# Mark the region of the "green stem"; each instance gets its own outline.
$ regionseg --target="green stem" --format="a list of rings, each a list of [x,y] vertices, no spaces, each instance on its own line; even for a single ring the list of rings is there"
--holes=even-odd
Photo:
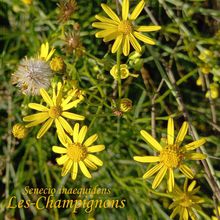
[[[118,103],[120,109],[120,103],[122,95],[121,86],[121,73],[120,69],[121,59],[121,46],[120,46],[117,52],[117,72],[118,78],[117,76],[118,84],[118,100],[119,98]]]

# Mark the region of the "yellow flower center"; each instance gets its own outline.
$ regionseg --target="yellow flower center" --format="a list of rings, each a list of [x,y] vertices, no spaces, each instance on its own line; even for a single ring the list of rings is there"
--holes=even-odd
[[[54,119],[59,117],[60,116],[62,112],[62,108],[59,106],[52,106],[51,108],[50,106],[49,112],[49,116]]]
[[[83,146],[79,144],[77,144],[73,143],[75,144],[70,144],[67,148],[67,156],[72,160],[75,162],[77,162],[81,161],[85,159],[87,155],[87,151],[86,147]]]
[[[192,201],[188,195],[187,194],[183,194],[180,204],[182,206],[188,208],[186,207],[191,207],[192,203]]]
[[[121,21],[118,26],[118,31],[126,35],[130,34],[131,33],[133,29],[132,24],[130,21],[126,20],[122,21]]]
[[[168,167],[166,168],[174,168],[178,167],[181,161],[183,156],[180,152],[178,147],[174,145],[169,146],[169,145],[165,147],[160,153],[160,161],[166,166]]]

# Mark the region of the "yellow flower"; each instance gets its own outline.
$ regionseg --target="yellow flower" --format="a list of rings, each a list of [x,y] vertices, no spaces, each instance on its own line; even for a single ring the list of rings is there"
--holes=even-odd
[[[217,213],[216,209],[214,209],[214,212],[215,216],[212,216],[212,220],[218,220]],[[218,208],[218,213],[220,216],[220,206],[216,207]]]
[[[178,168],[187,178],[191,179],[194,177],[194,173],[192,171],[184,162],[189,159],[192,160],[201,160],[206,158],[206,155],[199,153],[195,153],[189,152],[199,147],[205,143],[207,139],[203,138],[198,140],[181,147],[180,146],[187,132],[188,128],[188,123],[184,122],[174,142],[174,120],[170,117],[168,121],[167,134],[167,142],[165,146],[161,146],[151,135],[144,130],[140,132],[146,142],[150,144],[159,154],[156,156],[134,156],[134,160],[145,163],[157,162],[159,163],[152,168],[143,175],[143,178],[148,178],[157,173],[157,174],[152,184],[152,189],[156,189],[163,179],[166,173],[168,172],[168,179],[167,183],[168,187],[168,191],[172,192],[174,185],[174,169]]]
[[[121,63],[120,68],[121,79],[125,79],[129,76],[138,77],[138,75],[136,74],[132,74],[130,73],[126,64],[122,64]],[[118,70],[117,65],[115,65],[111,68],[110,73],[115,80],[119,79],[118,78]]]
[[[74,88],[71,90],[70,91],[72,94],[74,99],[80,99],[78,100],[83,101],[85,98],[85,91],[78,88]]]
[[[69,81],[65,81],[64,90],[68,90],[67,93],[67,95],[71,95],[73,100],[74,100],[78,99],[79,101],[80,102],[84,100],[85,99],[85,95],[86,95],[85,91],[80,88],[79,89],[78,81],[74,80],[67,80]]]
[[[208,64],[204,64],[200,67],[200,71],[204,74],[209,74],[211,70],[210,66]]]
[[[41,45],[40,54],[39,53],[39,58],[44,60],[47,61],[49,60],[55,51],[55,50],[56,49],[52,48],[49,53],[49,44],[47,41],[46,43]]]
[[[197,220],[196,213],[195,215],[195,210],[201,210],[201,208],[199,205],[199,204],[204,202],[203,198],[200,197],[195,195],[198,191],[199,191],[200,187],[196,187],[195,189],[196,183],[195,179],[188,187],[188,179],[186,179],[184,184],[183,191],[179,188],[180,187],[175,186],[172,194],[173,199],[173,203],[169,206],[169,209],[174,209],[170,217],[172,220],[178,213],[180,217],[180,219],[184,220],[188,220],[190,218],[189,217],[193,220]]]
[[[198,86],[202,86],[203,82],[203,77],[199,76],[197,80],[196,81],[196,85]]]
[[[145,4],[144,0],[141,0],[137,5],[129,17],[129,0],[123,0],[122,7],[122,20],[114,13],[110,7],[105,4],[101,4],[101,6],[105,12],[109,17],[109,18],[103,16],[97,15],[94,17],[101,22],[93,22],[92,26],[103,30],[96,33],[96,38],[103,38],[104,42],[109,42],[107,41],[115,40],[112,48],[112,53],[115,53],[121,45],[124,56],[128,56],[130,52],[130,43],[137,52],[141,52],[141,47],[136,38],[142,41],[147,44],[154,45],[155,41],[139,32],[148,32],[160,30],[162,28],[159,26],[137,26],[133,23],[137,18],[143,9]]]
[[[207,49],[203,49],[200,53],[200,55],[198,56],[200,60],[201,60],[206,63],[210,61],[210,58],[211,60],[213,56],[213,52]]]
[[[210,86],[210,90],[206,92],[205,97],[208,98],[211,96],[212,99],[215,99],[219,97],[219,88],[218,84],[214,83],[211,83]]]
[[[32,0],[22,0],[23,2],[24,3],[28,5],[32,4]]]
[[[27,128],[24,128],[26,127],[22,124],[18,123],[14,125],[12,129],[13,136],[16,138],[21,139],[25,138],[27,136],[28,132]]]
[[[121,98],[120,106],[120,110],[123,112],[127,112],[131,110],[132,108],[132,101],[131,100],[127,98],[123,98],[122,100]]]
[[[97,140],[98,136],[99,135],[95,134],[91,136],[84,142],[85,137],[87,132],[87,126],[83,126],[80,130],[78,125],[80,124],[76,123],[73,129],[73,140],[72,140],[65,134],[58,134],[58,136],[60,140],[64,147],[54,146],[52,148],[53,152],[60,154],[62,154],[62,156],[56,159],[56,160],[59,165],[63,165],[63,167],[61,175],[64,176],[71,170],[71,176],[73,180],[75,180],[77,176],[78,170],[78,166],[79,166],[83,174],[88,178],[92,178],[92,177],[88,169],[89,168],[93,169],[97,169],[97,166],[102,166],[103,162],[97,157],[90,153],[94,153],[99,152],[105,149],[105,145],[93,145],[93,143]]]
[[[64,62],[62,58],[60,57],[54,57],[50,62],[50,66],[51,70],[56,71],[54,72],[60,71],[64,69]]]
[[[67,121],[63,118],[66,118],[74,120],[84,120],[85,118],[86,117],[66,111],[74,107],[76,107],[79,102],[79,100],[71,101],[72,97],[72,95],[67,96],[67,98],[63,100],[62,89],[62,84],[59,82],[57,85],[57,93],[54,85],[53,88],[53,95],[51,99],[49,95],[48,94],[44,89],[40,89],[40,93],[43,99],[47,104],[49,107],[44,106],[40,104],[34,103],[30,103],[29,102],[28,107],[36,110],[41,112],[24,117],[23,120],[26,122],[30,122],[30,123],[26,125],[26,128],[30,127],[35,126],[44,122],[46,122],[44,124],[39,131],[37,135],[37,138],[41,138],[51,126],[54,121],[58,132],[63,132],[64,134],[64,130],[69,133],[71,134],[73,132],[71,127]]]

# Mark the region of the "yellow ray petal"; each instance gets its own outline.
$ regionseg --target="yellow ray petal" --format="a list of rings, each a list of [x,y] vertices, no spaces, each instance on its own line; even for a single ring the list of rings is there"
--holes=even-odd
[[[185,159],[196,160],[203,160],[207,158],[207,155],[206,155],[202,153],[188,153],[186,154],[185,155]]]
[[[183,211],[183,218],[184,220],[188,220],[189,218],[188,212],[187,208],[184,208]]]
[[[87,126],[83,126],[80,130],[78,137],[78,138],[77,142],[81,144],[82,144],[86,135],[88,129]]]
[[[174,185],[174,173],[172,168],[169,168],[168,171],[168,184],[167,182],[168,187],[168,191],[171,192],[173,191]]]
[[[61,106],[63,96],[62,98],[62,95],[63,94],[62,89],[59,89],[57,85],[57,88],[59,92],[58,92],[54,102],[56,106]]]
[[[95,146],[88,147],[87,150],[89,153],[93,153],[102,151],[106,148],[105,147],[104,145],[93,145]]]
[[[47,55],[49,50],[49,44],[47,41],[45,44],[41,44],[40,55],[41,58],[46,58]]]
[[[160,163],[156,165],[145,173],[143,176],[144,179],[148,178],[155,174],[163,165],[164,164]]]
[[[59,136],[63,136],[65,133],[63,128],[58,119],[56,117],[55,121],[55,125],[57,129],[57,133],[61,135]]]
[[[154,45],[155,45],[155,41],[152,39],[146,36],[145,35],[138,32],[134,31],[134,33],[133,33],[135,37],[147,44]]]
[[[56,158],[56,161],[58,165],[63,165],[65,162],[66,164],[66,162],[69,158],[66,154],[58,158]]]
[[[64,165],[62,169],[61,176],[63,176],[67,175],[67,174],[70,170],[73,164],[73,161],[69,159]]]
[[[141,46],[140,45],[133,35],[130,33],[129,35],[129,39],[132,45],[136,52],[137,51],[139,54],[141,51]]]
[[[73,113],[67,112],[62,112],[61,116],[62,115],[64,117],[74,120],[83,120],[86,118],[84,116]]]
[[[168,121],[167,130],[167,139],[168,145],[173,145],[174,143],[174,122],[173,118],[169,117]]]
[[[46,58],[46,62],[47,61],[51,58],[55,51],[55,49],[53,47],[47,56]]]
[[[46,91],[45,89],[41,88],[40,91],[40,93],[44,101],[50,106],[53,106],[57,103],[53,103],[52,99],[50,97]]]
[[[45,120],[44,121],[49,118],[48,112],[40,112],[42,113],[38,113],[30,115],[24,117],[23,120],[24,122],[28,122],[37,120],[37,121],[41,120]]]
[[[145,130],[141,130],[140,132],[142,136],[145,140],[145,141],[151,145],[155,150],[160,151],[162,150],[162,146],[147,132]]]
[[[92,26],[96,28],[103,29],[115,28],[116,30],[117,26],[114,24],[107,23],[101,22],[95,22],[91,24],[93,25]]]
[[[48,111],[50,110],[46,107],[40,104],[34,103],[29,103],[28,106],[29,108],[34,109],[38,111]]]
[[[180,170],[187,178],[192,179],[193,179],[194,175],[192,171],[187,165],[184,164],[180,165],[179,170],[180,168]]]
[[[141,0],[137,5],[133,11],[130,17],[130,20],[135,20],[139,15],[143,9],[145,4],[144,0]]]
[[[176,138],[175,143],[176,144],[179,146],[180,146],[185,137],[186,134],[188,130],[188,123],[185,121],[182,125],[178,134]]]
[[[136,161],[146,163],[156,162],[160,161],[160,158],[157,156],[135,156],[132,158]]]
[[[49,118],[44,124],[38,132],[37,137],[37,139],[41,138],[47,131],[51,126],[54,120],[51,118]]]
[[[63,107],[67,105],[68,105],[68,103],[72,100],[73,96],[72,95],[68,95],[66,99],[62,100],[62,102],[61,106]]]
[[[116,32],[118,30],[115,28],[113,29],[109,29],[100,31],[95,34],[96,37],[99,38],[105,38],[112,34]]]
[[[190,151],[195,149],[203,145],[206,141],[206,139],[205,138],[201,138],[201,139],[195,141],[188,144],[183,147],[186,151]]]
[[[62,147],[57,146],[53,146],[52,149],[52,151],[56,153],[63,154],[67,153],[67,149]]]
[[[141,32],[148,32],[157,31],[161,29],[161,26],[138,26],[140,27],[136,27],[135,30]]]
[[[192,182],[191,183],[188,187],[188,192],[191,192],[194,188],[196,184],[196,181],[195,180]]]
[[[118,36],[117,37],[112,47],[112,51],[111,49],[112,53],[115,53],[119,48],[122,42],[123,36],[123,34],[122,34]]]
[[[91,145],[97,140],[98,136],[99,135],[95,134],[91,136],[84,142],[84,146],[88,147],[89,146]]]
[[[62,105],[62,110],[65,111],[70,109],[74,107],[77,107],[78,103],[82,102],[80,101],[82,100],[78,99],[76,100],[75,100],[65,105]]]
[[[68,147],[69,144],[72,144],[72,141],[67,134],[66,136],[66,133],[64,132],[65,131],[61,132],[57,130],[58,137],[60,142],[61,142],[63,146]]]
[[[86,158],[85,158],[83,162],[84,162],[86,166],[94,170],[96,170],[98,167],[92,162]]]
[[[48,116],[49,117],[44,117],[38,120],[31,122],[24,126],[27,128],[35,126],[42,123],[48,119],[50,117]]]
[[[106,23],[115,24],[113,25],[117,25],[120,23],[117,21],[115,21],[106,17],[99,15],[95,15],[95,18],[100,21]]]
[[[71,174],[72,179],[75,180],[77,176],[78,172],[78,163],[76,162],[73,163],[73,168]]]
[[[118,31],[115,31],[113,32],[107,36],[105,37],[104,37],[103,41],[106,42],[108,42],[117,38],[120,34],[119,35]]]
[[[88,159],[94,163],[99,166],[102,166],[103,164],[103,163],[99,158],[94,155],[90,154],[88,154],[87,156],[87,160]]]
[[[127,34],[124,39],[123,48],[123,54],[126,56],[128,56],[130,52],[130,46],[129,37]]]
[[[163,166],[158,173],[155,178],[152,184],[152,189],[156,189],[159,185],[163,179],[166,173],[168,168],[165,166]]]
[[[101,6],[105,12],[111,19],[115,21],[120,22],[120,21],[119,17],[114,13],[116,12],[112,12],[114,11],[107,5],[102,3]]]
[[[73,130],[73,137],[74,143],[77,143],[78,142],[79,130],[79,123],[76,123]]]
[[[87,178],[92,178],[91,174],[90,173],[85,165],[82,161],[79,161],[79,165],[82,172]]]
[[[74,133],[73,132],[73,131],[70,125],[69,124],[63,117],[59,116],[58,119],[61,125],[64,129],[64,131],[65,129],[67,133],[68,132],[70,134]]]
[[[180,213],[180,206],[177,206],[173,211],[170,216],[171,219],[175,219],[174,218],[178,213]]]
[[[127,20],[129,11],[129,0],[123,0],[122,7],[122,18],[123,20]]]

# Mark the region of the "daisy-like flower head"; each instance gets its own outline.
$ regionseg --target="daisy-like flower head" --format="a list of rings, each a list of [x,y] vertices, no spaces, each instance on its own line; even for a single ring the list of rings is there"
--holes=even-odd
[[[122,18],[120,19],[116,14],[110,7],[105,4],[101,4],[101,6],[105,12],[109,17],[109,18],[103,16],[97,15],[94,17],[101,22],[93,22],[92,26],[103,30],[96,33],[96,38],[103,38],[104,42],[109,42],[107,41],[115,40],[112,48],[112,53],[115,53],[121,45],[124,56],[128,56],[130,52],[130,43],[137,52],[141,52],[141,47],[136,38],[142,41],[147,44],[154,45],[155,41],[139,32],[148,32],[160,30],[162,28],[159,26],[137,26],[133,23],[137,18],[143,9],[145,4],[144,0],[141,0],[137,5],[130,16],[129,13],[129,0],[123,0],[122,7]]]
[[[173,211],[170,217],[172,220],[178,213],[179,215],[181,220],[187,220],[191,218],[193,220],[197,220],[197,218],[195,212],[197,210],[201,210],[201,208],[199,205],[199,204],[204,202],[203,198],[200,197],[195,195],[200,189],[200,187],[199,186],[195,188],[196,184],[196,183],[195,179],[188,187],[188,179],[186,178],[183,189],[182,191],[178,186],[175,185],[174,189],[171,195],[172,195],[173,201],[169,207],[169,209],[173,209]]]
[[[97,140],[98,136],[97,134],[91,135],[88,139],[84,141],[87,131],[87,126],[83,126],[80,130],[78,122],[76,123],[73,129],[73,137],[72,141],[65,133],[59,133],[58,136],[60,140],[64,147],[57,146],[53,146],[52,150],[56,153],[61,154],[62,154],[62,156],[56,159],[56,160],[59,165],[63,165],[63,167],[61,175],[63,176],[67,175],[68,172],[71,171],[71,176],[73,180],[75,180],[77,176],[78,172],[78,166],[79,166],[83,174],[88,178],[92,178],[92,177],[88,169],[89,168],[95,170],[97,169],[97,166],[101,166],[104,164],[103,163],[99,158],[92,154],[93,153],[99,152],[105,149],[105,145],[93,145],[93,143]]]
[[[39,55],[39,59],[41,59],[47,61],[51,58],[55,51],[55,50],[53,47],[49,52],[49,44],[47,41],[46,43],[41,45],[40,53]]]
[[[140,132],[146,142],[150,144],[152,148],[158,152],[158,156],[134,156],[134,160],[145,163],[150,163],[157,162],[157,164],[143,175],[143,178],[148,178],[157,173],[157,174],[152,184],[152,188],[156,189],[163,179],[166,173],[168,172],[168,179],[167,183],[168,187],[168,191],[172,192],[174,185],[174,170],[178,168],[187,178],[192,179],[194,175],[193,171],[185,164],[185,160],[202,160],[206,158],[206,154],[191,152],[191,151],[199,147],[205,143],[207,139],[202,138],[186,145],[180,148],[180,146],[187,132],[188,128],[188,123],[184,122],[174,142],[174,120],[170,117],[168,121],[167,134],[167,143],[162,147],[149,133],[144,130]]]
[[[72,134],[73,131],[71,127],[65,118],[71,119],[74,120],[84,120],[85,118],[86,117],[73,113],[66,111],[77,106],[77,104],[81,101],[78,99],[72,101],[72,94],[68,95],[65,99],[63,99],[62,90],[62,85],[60,82],[55,86],[53,86],[53,95],[51,99],[49,95],[48,94],[45,89],[40,89],[40,93],[44,101],[46,102],[47,106],[44,106],[40,104],[34,103],[30,103],[29,102],[28,107],[36,110],[41,112],[24,117],[22,121],[29,122],[26,126],[27,128],[30,127],[35,126],[44,122],[43,126],[42,126],[37,135],[37,138],[41,138],[51,126],[54,122],[58,132],[64,133],[64,130],[69,133]]]
[[[46,61],[41,59],[37,59],[31,58],[32,59],[24,58],[20,63],[17,70],[13,75],[12,73],[12,83],[17,85],[21,90],[22,93],[26,95],[38,95],[39,93],[40,88],[46,89],[50,86],[50,82],[52,75],[52,73],[50,67]]]

